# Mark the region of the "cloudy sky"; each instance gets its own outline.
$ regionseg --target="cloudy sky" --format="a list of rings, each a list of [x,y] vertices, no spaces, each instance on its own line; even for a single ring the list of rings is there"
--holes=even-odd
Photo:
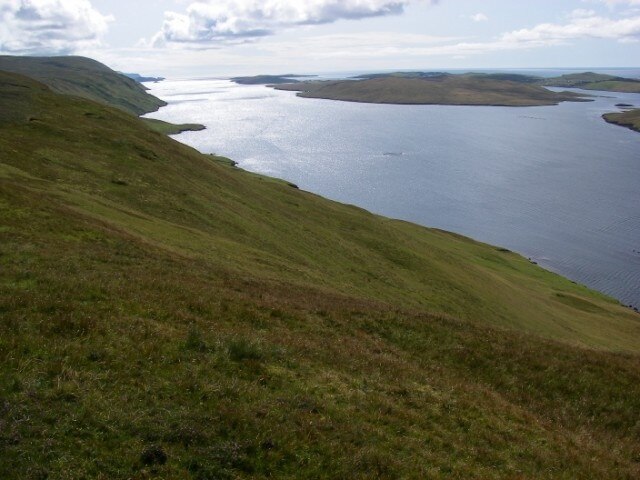
[[[256,0],[0,0],[0,53],[16,55],[52,55],[75,54],[91,56],[119,70],[178,77],[249,73],[324,72],[394,69],[486,68],[640,67],[640,0]]]

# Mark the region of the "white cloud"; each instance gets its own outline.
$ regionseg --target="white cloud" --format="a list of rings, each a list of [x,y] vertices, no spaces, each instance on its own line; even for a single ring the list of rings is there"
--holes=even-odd
[[[566,44],[574,40],[595,38],[615,40],[624,43],[640,40],[640,16],[618,20],[596,16],[594,12],[585,10],[570,14],[567,24],[540,24],[531,28],[512,31],[502,34],[494,40],[473,42],[449,37],[438,37],[423,35],[399,35],[392,33],[373,32],[345,35],[329,35],[299,39],[295,42],[266,42],[259,47],[275,55],[279,53],[289,57],[301,56],[315,60],[321,60],[327,58],[350,58],[354,59],[377,58],[410,58],[446,56],[457,58],[499,52],[523,50]]]
[[[483,13],[476,13],[469,18],[475,22],[481,22],[486,21],[488,20],[488,16]]]
[[[569,14],[569,18],[580,18],[591,17],[596,15],[596,13],[594,10],[580,9],[575,9]]]
[[[192,3],[186,8],[186,13],[166,12],[164,22],[161,29],[151,42],[157,46],[169,44],[182,44],[193,47],[211,47],[221,43],[241,43],[249,40],[271,35],[281,29],[294,26],[323,24],[330,23],[343,19],[353,19],[400,14],[412,0],[218,0],[207,0]]]
[[[611,7],[618,6],[616,5],[633,6],[640,6],[640,0],[599,0],[600,3],[603,3]]]
[[[532,43],[553,44],[565,42],[569,40],[590,38],[611,39],[623,42],[634,41],[640,39],[640,15],[621,19],[613,19],[597,16],[593,11],[583,10],[578,10],[573,12],[568,23],[562,25],[549,23],[540,24],[532,28],[513,31],[503,35],[501,40],[508,43]]]
[[[297,57],[315,60],[319,59],[345,57],[363,58],[390,57],[397,55],[409,56],[439,48],[446,48],[443,44],[458,40],[463,37],[445,37],[420,34],[401,34],[394,32],[372,31],[370,32],[334,34],[304,37],[294,41],[277,41],[271,40],[260,44],[259,50],[268,52],[275,55],[282,55],[289,58]]]
[[[108,24],[114,18],[103,15],[92,6],[89,0],[0,0],[0,51],[5,53],[20,54],[68,54],[78,49],[98,46],[102,37],[108,30]]]

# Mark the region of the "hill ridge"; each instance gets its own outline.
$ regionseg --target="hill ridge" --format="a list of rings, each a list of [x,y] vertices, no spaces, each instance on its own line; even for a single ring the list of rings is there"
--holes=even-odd
[[[123,74],[118,73],[98,61],[85,57],[75,56],[53,57],[30,57],[8,56],[0,56],[0,70],[24,75],[44,83],[58,93],[75,95],[119,108],[135,115],[140,115],[154,111],[167,103],[149,94],[144,86]]]

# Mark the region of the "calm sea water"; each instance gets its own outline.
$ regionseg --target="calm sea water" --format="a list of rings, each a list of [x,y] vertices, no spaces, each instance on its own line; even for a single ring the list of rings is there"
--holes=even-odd
[[[150,85],[152,93],[168,101],[170,105],[150,116],[178,123],[197,122],[207,125],[207,131],[182,133],[177,139],[204,152],[229,156],[245,169],[287,179],[305,189],[342,202],[355,204],[377,213],[459,233],[517,251],[553,271],[620,299],[625,304],[640,306],[640,133],[603,122],[601,114],[618,110],[615,103],[629,103],[640,107],[640,95],[593,91],[594,103],[564,103],[558,106],[518,108],[494,107],[375,105],[297,98],[294,93],[277,91],[261,86],[238,86],[226,80],[210,80],[168,81]]]

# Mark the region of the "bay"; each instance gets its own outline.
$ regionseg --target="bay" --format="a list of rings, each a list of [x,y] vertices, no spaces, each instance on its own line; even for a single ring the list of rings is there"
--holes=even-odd
[[[409,106],[364,104],[297,98],[293,92],[281,92],[262,86],[239,86],[225,79],[166,81],[149,85],[151,93],[167,101],[169,105],[149,116],[176,123],[203,123],[208,130],[182,133],[175,138],[206,153],[216,153],[234,159],[243,169],[287,179],[302,188],[341,202],[354,204],[383,215],[459,233],[521,253],[546,268],[619,299],[624,304],[640,307],[640,133],[603,122],[601,114],[618,110],[617,103],[627,103],[640,107],[640,95],[589,91],[595,101],[543,107]]]

